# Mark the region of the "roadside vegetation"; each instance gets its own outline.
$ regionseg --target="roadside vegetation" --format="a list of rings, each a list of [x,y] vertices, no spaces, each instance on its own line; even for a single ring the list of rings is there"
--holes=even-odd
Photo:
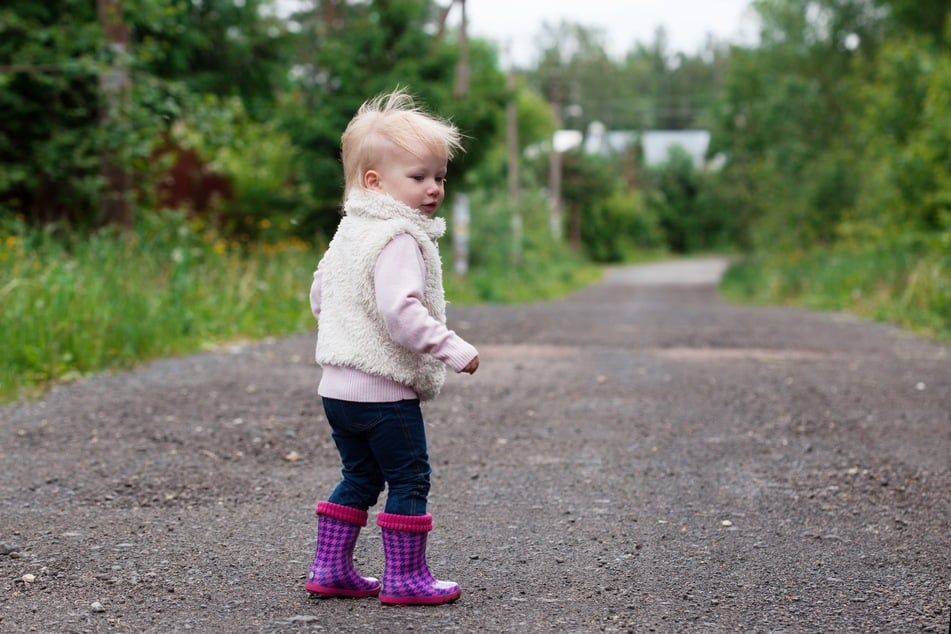
[[[783,255],[778,257],[758,256],[746,258],[726,271],[722,286],[722,294],[731,300],[761,304],[788,304],[815,310],[848,312],[863,318],[890,323],[921,336],[951,343],[951,258],[947,254],[893,251],[879,252],[853,252],[829,250],[815,250],[808,253]]]
[[[736,264],[726,273],[722,293],[733,301],[798,305],[821,310],[841,310],[899,325],[923,336],[951,342],[951,46],[948,3],[911,0],[754,0],[758,42],[742,46],[710,41],[693,53],[669,51],[663,31],[651,43],[635,43],[623,58],[611,57],[600,33],[575,24],[542,25],[535,64],[507,72],[493,44],[462,34],[434,1],[312,3],[296,15],[278,15],[271,0],[138,0],[99,15],[86,0],[11,0],[0,13],[0,293],[0,402],[34,396],[53,383],[169,355],[190,353],[239,340],[299,333],[315,327],[306,305],[310,276],[338,221],[341,190],[339,136],[356,107],[371,94],[407,85],[425,107],[450,116],[467,136],[466,153],[451,165],[442,250],[448,298],[455,303],[537,301],[561,296],[597,279],[601,265],[714,253],[729,254]],[[589,152],[583,143],[554,155],[551,140],[556,128],[576,130],[586,139],[593,123],[609,131],[709,130],[712,142],[702,160],[677,147],[661,162],[648,162],[640,145]],[[466,272],[456,272],[454,239],[468,233]],[[453,210],[460,193],[470,200],[470,221],[458,225]],[[560,217],[551,214],[553,165],[557,164]],[[106,39],[127,34],[128,50]]]

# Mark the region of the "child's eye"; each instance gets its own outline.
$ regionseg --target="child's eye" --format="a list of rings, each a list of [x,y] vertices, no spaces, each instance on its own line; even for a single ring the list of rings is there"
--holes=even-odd
[[[425,178],[421,175],[414,175],[410,177],[417,182],[422,182],[424,179]]]

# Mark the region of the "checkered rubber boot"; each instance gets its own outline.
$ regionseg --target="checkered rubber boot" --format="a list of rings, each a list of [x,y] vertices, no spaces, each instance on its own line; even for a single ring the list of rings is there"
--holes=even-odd
[[[377,522],[382,531],[385,560],[382,591],[379,596],[381,603],[393,605],[405,604],[416,605],[429,605],[449,603],[459,598],[461,590],[457,583],[436,580],[431,573],[426,562],[427,533],[432,529],[432,517],[429,513],[421,516],[403,516],[384,512],[379,514]]]
[[[375,596],[379,594],[381,586],[377,578],[365,577],[358,574],[354,567],[352,557],[356,541],[362,527],[366,526],[368,514],[364,511],[328,502],[319,502],[316,508],[317,522],[317,543],[315,556],[305,587],[308,592],[321,596],[358,597]]]

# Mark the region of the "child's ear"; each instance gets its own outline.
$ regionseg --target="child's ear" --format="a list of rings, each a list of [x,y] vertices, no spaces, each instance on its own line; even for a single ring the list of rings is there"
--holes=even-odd
[[[369,170],[364,173],[363,182],[364,188],[368,190],[380,190],[382,187],[382,181],[379,173],[374,170]]]

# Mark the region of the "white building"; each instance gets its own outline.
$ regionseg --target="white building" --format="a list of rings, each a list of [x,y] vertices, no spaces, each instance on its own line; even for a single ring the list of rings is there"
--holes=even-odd
[[[643,154],[643,159],[647,165],[658,165],[666,163],[669,159],[671,150],[678,145],[691,156],[696,167],[700,169],[708,166],[706,154],[710,141],[710,133],[706,130],[650,130],[641,132],[635,131],[609,131],[599,122],[592,122],[589,126],[584,142],[583,148],[586,153],[603,155],[622,154],[632,145],[639,146]]]

